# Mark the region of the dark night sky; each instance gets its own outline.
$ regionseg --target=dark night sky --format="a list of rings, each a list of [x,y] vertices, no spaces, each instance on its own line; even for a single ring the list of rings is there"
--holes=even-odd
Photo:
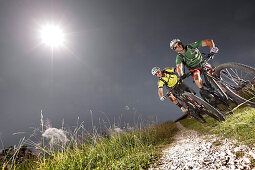
[[[157,93],[157,79],[151,75],[151,68],[155,66],[165,67],[174,66],[176,53],[170,50],[169,45],[170,39],[179,38],[185,43],[206,39],[213,39],[216,45],[220,49],[219,53],[211,63],[215,65],[226,62],[240,62],[254,67],[255,45],[255,2],[251,0],[235,1],[228,0],[218,1],[196,0],[192,1],[148,0],[75,0],[55,1],[23,0],[15,1],[1,1],[0,12],[0,108],[0,134],[5,146],[16,144],[21,135],[11,135],[16,132],[25,132],[26,136],[36,127],[40,127],[40,113],[42,109],[44,117],[49,119],[55,128],[60,128],[63,118],[66,126],[75,126],[78,118],[85,122],[85,126],[91,126],[91,115],[89,110],[93,111],[94,124],[99,124],[99,118],[111,123],[122,121],[134,123],[140,120],[146,121],[148,120],[161,122],[175,119],[181,116],[180,110],[169,101],[160,102]],[[56,49],[52,59],[50,49],[39,45],[38,27],[46,22],[53,22],[60,23],[67,34],[67,44],[65,49]],[[204,47],[203,51],[208,51],[208,47]]]

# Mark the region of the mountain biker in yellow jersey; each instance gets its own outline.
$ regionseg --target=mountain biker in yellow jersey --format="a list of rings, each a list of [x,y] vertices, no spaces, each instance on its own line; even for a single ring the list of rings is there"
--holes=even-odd
[[[192,75],[195,82],[198,87],[199,87],[201,96],[205,96],[207,92],[203,87],[203,82],[201,78],[201,69],[199,64],[203,61],[202,55],[199,51],[198,48],[208,46],[210,49],[210,53],[218,53],[218,49],[215,45],[213,41],[214,40],[207,39],[209,40],[204,40],[191,43],[185,46],[183,44],[179,39],[173,39],[170,43],[170,48],[176,51],[178,54],[176,57],[177,72],[179,76],[183,76],[183,63],[190,71],[194,71],[193,75]],[[211,66],[207,63],[205,67],[211,68]]]
[[[163,101],[167,98],[163,95],[163,88],[165,85],[168,90],[169,90],[177,83],[178,79],[175,73],[176,71],[176,69],[174,68],[166,68],[162,70],[158,67],[153,67],[151,71],[152,75],[153,75],[159,78],[158,83],[158,94],[161,101]],[[181,108],[182,112],[187,113],[187,109],[180,104],[172,92],[169,91],[169,99],[175,104],[179,107]],[[183,83],[181,88],[185,88],[187,90],[185,91],[190,91],[189,87],[188,87],[184,84]]]

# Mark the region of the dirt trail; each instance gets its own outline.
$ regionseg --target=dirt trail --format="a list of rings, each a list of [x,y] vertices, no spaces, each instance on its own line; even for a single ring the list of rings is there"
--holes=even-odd
[[[235,146],[236,141],[231,141],[227,139],[221,140],[216,137],[212,135],[206,135],[200,136],[196,131],[190,130],[185,129],[178,121],[177,126],[180,131],[174,136],[174,142],[167,148],[162,151],[162,156],[160,159],[161,165],[156,168],[149,168],[152,169],[200,169],[198,170],[205,169],[251,169],[255,169],[255,167],[251,167],[251,161],[255,161],[255,148],[250,148],[243,145],[239,146]]]

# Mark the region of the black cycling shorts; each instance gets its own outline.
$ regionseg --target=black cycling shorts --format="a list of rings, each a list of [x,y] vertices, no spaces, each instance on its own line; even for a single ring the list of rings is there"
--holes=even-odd
[[[182,83],[178,85],[178,86],[173,89],[169,89],[169,93],[170,92],[173,94],[179,94],[181,90],[182,91],[188,92],[192,93],[195,93],[195,91],[184,83],[183,81]]]

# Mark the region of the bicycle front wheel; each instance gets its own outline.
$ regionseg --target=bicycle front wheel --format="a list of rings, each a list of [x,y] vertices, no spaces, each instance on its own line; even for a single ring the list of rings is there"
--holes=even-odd
[[[189,108],[188,110],[191,117],[192,117],[198,121],[198,122],[202,123],[206,123],[206,121],[202,115],[200,113],[196,112],[196,110],[192,108]]]
[[[211,117],[217,120],[218,121],[224,121],[225,119],[224,115],[218,110],[208,103],[202,99],[198,97],[191,93],[187,92],[186,92],[182,94],[184,95],[183,96],[189,97],[191,99],[195,102],[196,105],[197,103],[197,108],[198,106],[200,110],[205,114],[206,114]],[[202,110],[205,109],[205,111]]]
[[[216,77],[219,78],[219,82],[225,86],[227,91],[226,93],[240,104],[240,103],[244,103],[250,106],[255,107],[255,69],[249,66],[243,64],[237,63],[226,63],[218,66],[215,71]]]

